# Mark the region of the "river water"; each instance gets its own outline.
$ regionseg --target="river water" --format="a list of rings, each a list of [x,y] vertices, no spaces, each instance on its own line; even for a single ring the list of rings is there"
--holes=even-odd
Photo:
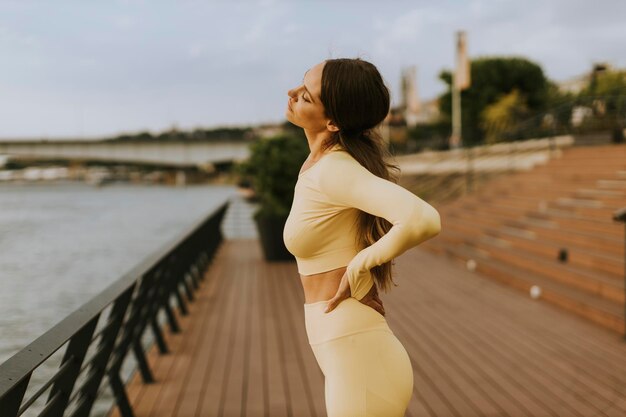
[[[203,218],[225,201],[237,194],[236,188],[228,185],[190,185],[183,187],[113,183],[103,187],[96,187],[82,183],[68,181],[48,184],[0,184],[0,364],[46,331],[144,259]]]

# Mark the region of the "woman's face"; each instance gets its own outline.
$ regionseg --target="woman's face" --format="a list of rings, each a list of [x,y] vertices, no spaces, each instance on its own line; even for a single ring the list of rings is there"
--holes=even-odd
[[[326,62],[322,62],[310,68],[304,75],[303,80],[301,85],[288,91],[289,98],[286,113],[287,120],[296,125],[310,131],[321,131],[326,130],[329,120],[325,115],[324,107],[320,100],[322,71]]]

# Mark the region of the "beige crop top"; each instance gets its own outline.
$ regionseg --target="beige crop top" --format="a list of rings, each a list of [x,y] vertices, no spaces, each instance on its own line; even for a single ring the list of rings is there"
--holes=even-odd
[[[314,164],[299,175],[295,188],[293,203],[283,231],[283,239],[287,249],[295,256],[299,273],[303,275],[316,274],[347,266],[347,274],[351,291],[351,296],[359,300],[367,294],[374,282],[369,269],[389,261],[422,242],[437,235],[441,228],[439,213],[434,208],[411,192],[392,182],[378,177],[365,168],[337,143]],[[359,210],[384,218],[393,225],[388,232],[373,244],[359,251],[356,242],[356,222]]]

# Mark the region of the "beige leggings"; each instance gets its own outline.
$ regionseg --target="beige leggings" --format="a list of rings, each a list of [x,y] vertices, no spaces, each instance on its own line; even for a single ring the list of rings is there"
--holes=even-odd
[[[408,406],[413,390],[413,374],[411,362],[406,350],[390,329],[384,317],[374,309],[351,297],[344,300],[329,313],[323,313],[328,301],[304,304],[305,322],[308,339],[316,359],[325,377],[325,397],[327,417],[403,417]]]

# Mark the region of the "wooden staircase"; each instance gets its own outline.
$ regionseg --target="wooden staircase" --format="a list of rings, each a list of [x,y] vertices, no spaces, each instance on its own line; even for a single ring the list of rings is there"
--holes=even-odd
[[[474,193],[437,208],[442,218],[442,231],[440,235],[422,245],[424,249],[454,257],[479,273],[522,291],[527,297],[531,286],[536,285],[542,289],[540,299],[619,333],[624,333],[624,224],[612,221],[613,212],[626,205],[626,144],[565,148],[562,156],[532,170],[500,177],[491,181]]]

